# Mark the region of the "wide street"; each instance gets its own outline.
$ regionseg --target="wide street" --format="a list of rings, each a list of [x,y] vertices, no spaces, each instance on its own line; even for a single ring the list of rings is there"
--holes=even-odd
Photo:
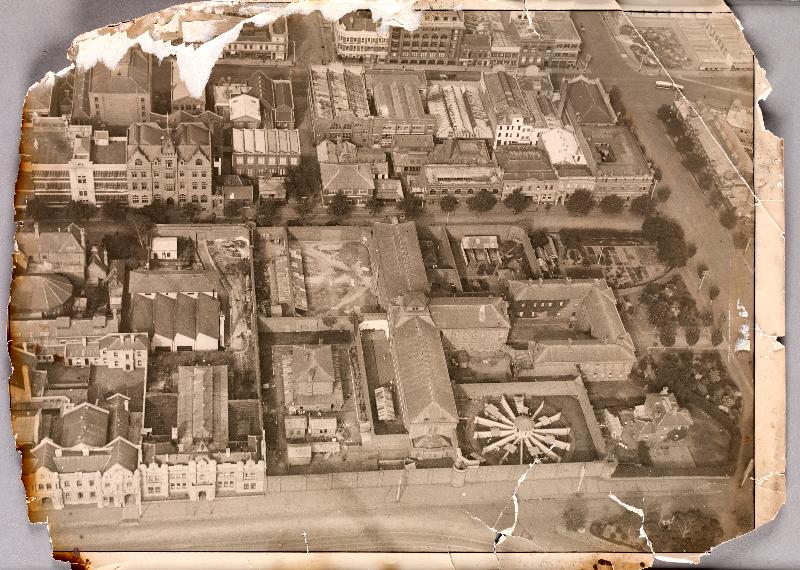
[[[731,352],[737,333],[733,323],[742,323],[737,317],[737,302],[741,303],[752,318],[754,298],[754,283],[752,248],[748,250],[746,258],[733,244],[730,232],[719,223],[718,214],[710,205],[691,174],[682,164],[680,157],[656,115],[659,106],[671,103],[676,94],[672,90],[656,89],[653,77],[638,73],[624,61],[614,40],[604,22],[600,12],[576,12],[573,17],[579,28],[586,52],[593,55],[589,70],[602,80],[606,88],[619,87],[623,103],[633,120],[633,127],[648,156],[654,159],[663,172],[661,184],[672,189],[672,196],[661,208],[663,212],[679,221],[688,240],[696,244],[697,253],[691,265],[704,261],[710,270],[707,286],[714,282],[720,289],[720,295],[714,302],[715,316],[723,325],[729,352],[727,356],[732,375],[744,394],[745,406],[742,421],[743,433],[752,433],[752,418],[753,380],[746,359],[742,360]],[[735,99],[747,101],[746,93],[739,93],[726,86],[721,90],[713,85],[713,78],[704,77],[701,81],[682,81],[685,85],[684,93],[690,101],[723,100],[731,102]],[[749,442],[743,441],[739,467],[734,478],[740,477],[752,452]]]

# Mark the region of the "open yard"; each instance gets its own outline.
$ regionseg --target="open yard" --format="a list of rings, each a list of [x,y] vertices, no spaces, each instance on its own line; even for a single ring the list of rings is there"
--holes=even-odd
[[[378,302],[374,277],[372,273],[368,249],[365,244],[353,241],[338,243],[308,242],[297,242],[303,259],[303,267],[308,303],[308,316],[314,316],[324,314],[344,315],[354,309],[359,310],[376,306]]]
[[[633,287],[652,281],[664,275],[667,270],[666,266],[658,260],[656,246],[635,243],[607,244],[599,241],[567,250],[562,266],[570,274],[574,268],[600,269],[611,287],[618,289]]]

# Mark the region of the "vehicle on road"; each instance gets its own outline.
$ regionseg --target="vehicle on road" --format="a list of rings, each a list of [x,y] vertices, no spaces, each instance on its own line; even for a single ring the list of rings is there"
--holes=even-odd
[[[683,85],[668,81],[663,81],[659,80],[655,82],[656,88],[671,89],[681,89],[679,90],[685,89]]]

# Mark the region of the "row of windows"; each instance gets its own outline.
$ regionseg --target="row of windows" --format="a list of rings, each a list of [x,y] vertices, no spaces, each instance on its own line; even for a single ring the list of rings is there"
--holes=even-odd
[[[132,190],[148,190],[148,186],[147,182],[142,182],[140,183],[134,182],[130,185]],[[199,182],[192,182],[191,186],[192,190],[197,190],[199,189],[204,190],[208,189],[208,182],[197,183]],[[153,190],[160,190],[160,183],[157,181],[153,183]],[[182,189],[186,188],[186,183],[182,181],[180,183],[180,188]],[[171,186],[166,190],[171,191]]]
[[[142,170],[144,171],[131,171],[131,178],[135,178],[139,177],[144,178],[149,178],[149,172]],[[191,176],[197,179],[198,175],[198,170],[191,170]],[[199,176],[204,178],[207,177],[207,170],[201,170]],[[170,178],[174,178],[174,173],[170,172],[165,172],[165,177]],[[157,177],[161,174],[157,169],[152,172],[152,177]],[[186,172],[182,170],[179,172],[179,176],[182,177],[186,176]]]
[[[445,195],[449,194],[450,190],[446,188],[438,189],[429,189],[429,195],[435,195],[438,193]],[[475,189],[470,188],[466,190],[466,195],[471,195],[475,194]],[[462,189],[458,188],[453,190],[453,194],[458,195],[462,194]],[[490,191],[493,194],[498,194],[501,192],[496,188],[492,188]],[[480,191],[489,190],[484,188]]]

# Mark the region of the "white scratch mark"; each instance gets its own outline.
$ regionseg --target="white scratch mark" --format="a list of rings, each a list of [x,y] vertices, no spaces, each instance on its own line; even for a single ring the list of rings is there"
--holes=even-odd
[[[641,517],[641,521],[642,521],[639,532],[639,537],[645,540],[651,553],[655,556],[655,550],[644,528],[645,519],[644,510],[626,503],[620,499],[613,493],[609,493],[609,498],[627,510]]]

